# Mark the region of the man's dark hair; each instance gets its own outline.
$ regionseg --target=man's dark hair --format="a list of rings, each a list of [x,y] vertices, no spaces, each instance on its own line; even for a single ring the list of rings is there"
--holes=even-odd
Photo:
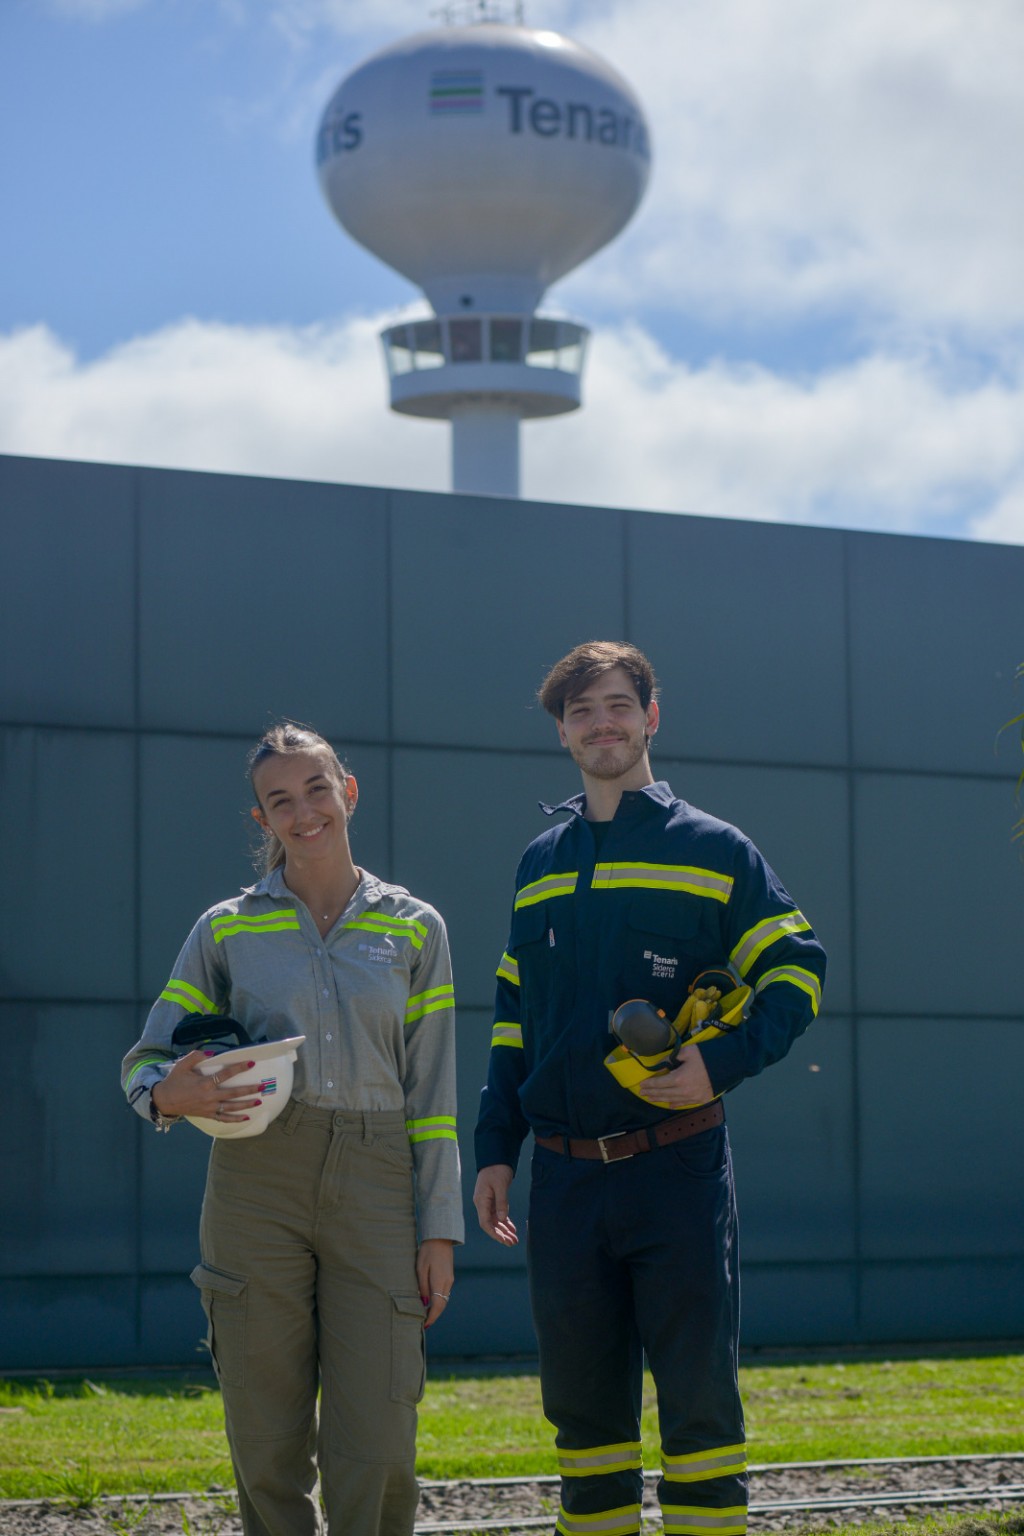
[[[544,710],[559,720],[563,719],[566,704],[582,693],[600,676],[616,667],[622,667],[629,675],[644,711],[659,692],[654,672],[646,656],[636,647],[625,642],[589,641],[577,646],[550,670],[538,690],[537,697]]]

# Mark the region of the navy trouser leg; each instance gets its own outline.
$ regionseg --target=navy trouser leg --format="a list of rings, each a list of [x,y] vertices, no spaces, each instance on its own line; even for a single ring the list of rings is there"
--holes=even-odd
[[[739,1283],[735,1197],[727,1133],[723,1126],[636,1160],[654,1163],[653,1176],[634,1196],[639,1236],[630,1253],[637,1321],[657,1392],[662,1469],[658,1490],[666,1536],[741,1536],[746,1527],[747,1482],[744,1424],[738,1384]],[[660,1231],[655,1228],[656,1208],[644,1207],[645,1199],[660,1203],[665,1220]],[[650,1235],[645,1244],[640,1233],[644,1226]]]
[[[534,1153],[528,1229],[528,1257],[531,1303],[539,1350],[544,1415],[556,1426],[563,1501],[555,1530],[568,1536],[599,1529],[602,1536],[638,1536],[642,1490],[640,1423],[643,1357],[634,1315],[630,1273],[608,1246],[605,1216],[610,1171],[602,1164],[572,1160],[539,1148]]]
[[[745,1529],[744,1431],[737,1379],[738,1290],[735,1203],[725,1127],[617,1164],[571,1160],[541,1149],[535,1153],[529,1236],[531,1295],[540,1349],[545,1412],[555,1425],[563,1476],[563,1508],[557,1529],[571,1536],[598,1528],[586,1519],[601,1512],[615,1536],[638,1532],[641,1494],[639,1419],[642,1349],[646,1351],[657,1387],[664,1473],[659,1487],[666,1532],[676,1536],[736,1536]]]

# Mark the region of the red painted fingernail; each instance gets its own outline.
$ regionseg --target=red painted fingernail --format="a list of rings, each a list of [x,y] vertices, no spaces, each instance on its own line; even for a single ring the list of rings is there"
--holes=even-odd
[[[211,1050],[207,1050],[203,1052],[205,1057],[213,1057],[216,1053]]]
[[[255,1066],[255,1061],[251,1061],[247,1063],[247,1067],[251,1069]]]

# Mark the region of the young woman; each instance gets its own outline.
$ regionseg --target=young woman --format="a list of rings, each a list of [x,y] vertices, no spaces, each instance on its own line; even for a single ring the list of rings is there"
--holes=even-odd
[[[264,832],[265,874],[259,883],[204,913],[190,935],[140,1040],[124,1060],[121,1079],[136,1110],[163,1131],[184,1115],[238,1123],[260,1102],[253,1088],[231,1084],[246,1063],[204,1076],[202,1050],[177,1057],[170,1047],[174,1029],[188,1013],[223,1014],[243,1024],[251,1039],[302,1036],[291,1100],[259,1136],[214,1139],[201,1220],[201,1263],[193,1273],[209,1321],[209,1342],[221,1389],[246,1536],[315,1536],[322,1528],[318,1491],[332,1536],[410,1536],[418,1495],[414,1471],[416,1410],[424,1385],[424,1331],[448,1305],[453,1283],[453,1245],[463,1238],[455,1109],[453,992],[445,926],[434,908],[353,865],[347,830],[359,790],[327,742],[310,729],[287,723],[271,728],[249,755],[254,817]]]

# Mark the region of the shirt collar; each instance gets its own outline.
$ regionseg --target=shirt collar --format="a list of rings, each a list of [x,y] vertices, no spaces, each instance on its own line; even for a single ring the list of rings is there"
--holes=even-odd
[[[274,899],[295,900],[295,894],[285,884],[283,866],[278,866],[252,887],[243,888],[243,894],[253,896],[266,896]],[[367,870],[359,869],[360,881],[349,904],[350,907],[354,906],[373,905],[379,903],[386,890],[385,884]]]
[[[646,809],[648,803],[668,807],[675,798],[667,781],[658,781],[635,791],[623,791],[615,817],[626,815],[633,809],[639,808]],[[586,807],[586,794],[581,792],[558,804],[554,805],[539,801],[540,809],[549,816],[565,811],[580,817],[584,815]]]

